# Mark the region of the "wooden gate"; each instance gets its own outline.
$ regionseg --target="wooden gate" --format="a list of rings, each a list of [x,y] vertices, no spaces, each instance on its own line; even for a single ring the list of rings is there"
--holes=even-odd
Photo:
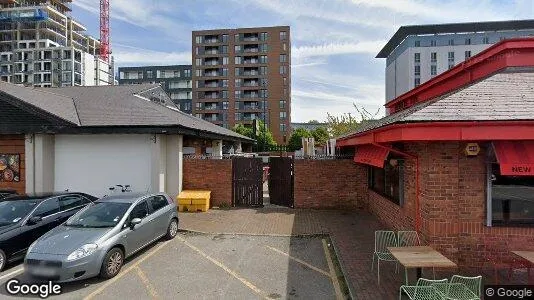
[[[269,157],[269,191],[270,203],[272,204],[290,207],[294,207],[294,165],[293,158],[289,157]]]
[[[233,174],[233,206],[263,206],[263,186],[262,182],[263,168],[262,158],[245,158],[239,157],[237,158],[233,158],[232,164]]]

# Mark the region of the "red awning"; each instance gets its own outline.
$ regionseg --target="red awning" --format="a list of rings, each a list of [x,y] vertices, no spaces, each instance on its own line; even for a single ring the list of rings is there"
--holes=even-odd
[[[497,159],[500,165],[500,169],[501,175],[516,176],[534,176],[534,141],[501,141],[493,143]]]
[[[384,162],[388,155],[389,151],[388,149],[367,144],[367,145],[356,146],[356,151],[354,159],[355,162],[360,163],[366,164],[382,168],[384,167]]]

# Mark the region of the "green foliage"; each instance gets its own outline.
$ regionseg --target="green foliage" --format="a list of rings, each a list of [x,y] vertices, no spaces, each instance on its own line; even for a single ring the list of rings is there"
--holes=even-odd
[[[254,132],[252,126],[246,126],[242,124],[236,125],[233,130],[240,134],[256,140],[257,142],[257,146],[261,149],[262,145],[272,146],[277,145],[272,134],[269,129],[270,128],[265,127],[263,122],[259,121],[258,123],[259,129],[255,137]]]
[[[327,113],[327,130],[330,135],[334,137],[338,137],[349,133],[357,130],[363,123],[369,122],[376,119],[380,111],[380,108],[373,114],[369,112],[364,108],[359,108],[356,104],[352,104],[356,110],[356,114],[346,113],[339,116],[334,116]]]
[[[325,127],[319,127],[312,131],[311,130],[311,135],[313,136],[315,140],[315,144],[321,146],[326,145],[327,142],[329,138],[329,135]]]
[[[307,122],[309,124],[319,124],[321,123],[317,120],[314,119]]]
[[[302,148],[302,138],[305,137],[312,137],[312,135],[309,131],[304,128],[299,128],[294,130],[288,142],[288,147],[293,150],[297,150]]]

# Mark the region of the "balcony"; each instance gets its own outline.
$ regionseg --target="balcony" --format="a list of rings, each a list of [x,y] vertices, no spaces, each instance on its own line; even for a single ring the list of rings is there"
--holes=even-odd
[[[245,80],[243,84],[241,85],[244,87],[259,87],[259,82],[258,80],[254,80],[250,81]]]
[[[257,47],[244,47],[243,50],[244,53],[257,53],[259,52],[259,48]]]
[[[251,59],[245,59],[243,60],[243,64],[256,64],[260,63],[259,59],[255,58]]]
[[[217,59],[206,59],[204,63],[204,65],[208,66],[212,66],[219,65],[219,60]]]

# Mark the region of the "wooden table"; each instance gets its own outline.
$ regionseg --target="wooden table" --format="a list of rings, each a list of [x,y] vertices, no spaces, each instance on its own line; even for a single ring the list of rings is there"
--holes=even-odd
[[[428,246],[410,246],[406,247],[388,247],[388,249],[395,258],[406,268],[416,268],[417,272],[417,279],[421,278],[422,274],[422,268],[435,268],[456,267],[456,264],[434,249]]]
[[[513,253],[523,258],[532,263],[534,263],[534,251],[510,251]]]

